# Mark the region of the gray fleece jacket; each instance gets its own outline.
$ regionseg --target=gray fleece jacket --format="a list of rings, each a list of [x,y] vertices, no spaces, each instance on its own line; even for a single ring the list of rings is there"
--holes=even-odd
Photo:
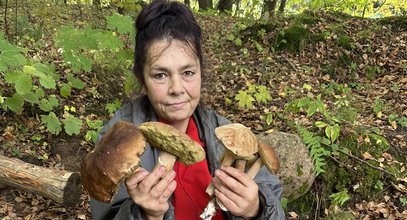
[[[219,126],[230,123],[227,119],[215,113],[214,111],[205,109],[200,103],[192,116],[198,126],[200,140],[205,144],[206,157],[211,175],[213,175],[216,169],[220,169],[218,161],[224,150],[224,148],[217,139],[214,133],[214,129]],[[90,202],[92,215],[93,219],[98,220],[116,219],[123,220],[142,220],[140,207],[134,203],[128,194],[123,182],[119,188],[118,192],[110,204],[101,202],[91,198]],[[277,177],[271,174],[263,167],[255,178],[255,182],[258,184],[261,209],[261,213],[257,219],[265,220],[266,219],[285,219],[285,214],[280,202],[283,188],[281,183]],[[157,121],[157,116],[149,102],[147,97],[143,96],[127,104],[117,111],[115,115],[104,127],[99,136],[99,140],[104,133],[117,122],[120,120],[130,121],[136,125],[149,121]],[[157,149],[147,145],[144,153],[141,158],[141,166],[147,170],[151,171],[156,164],[158,153]],[[170,201],[170,209],[165,213],[164,220],[175,220],[174,209]],[[242,218],[234,216],[229,212],[224,212],[225,219],[242,219]]]

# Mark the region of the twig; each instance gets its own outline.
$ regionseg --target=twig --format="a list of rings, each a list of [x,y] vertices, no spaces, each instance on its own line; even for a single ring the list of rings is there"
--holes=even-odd
[[[315,215],[314,220],[317,220],[318,213],[320,202],[319,194],[318,193],[316,194],[317,198],[316,207],[314,217]]]
[[[8,28],[7,14],[8,6],[8,0],[6,0],[5,3],[4,19],[5,27],[5,33],[8,39],[9,41],[10,39]]]
[[[18,38],[17,36],[18,32],[17,28],[18,30],[18,21],[17,23],[18,15],[18,0],[16,0],[15,3],[15,34],[14,32],[15,38],[15,44],[18,45]]]
[[[330,156],[330,158],[340,165],[341,165],[349,170],[353,172],[355,172],[355,170],[354,170],[350,167],[340,161],[334,157],[332,156]]]
[[[293,63],[286,57],[283,57],[286,62],[287,60],[288,65],[289,63],[292,69],[293,68],[294,71],[298,70],[297,69]]]
[[[364,160],[361,159],[353,155],[352,155],[341,149],[337,150],[341,153],[342,153],[362,163],[363,163],[372,168],[378,170],[391,176],[396,177],[396,175],[384,169],[373,165]]]

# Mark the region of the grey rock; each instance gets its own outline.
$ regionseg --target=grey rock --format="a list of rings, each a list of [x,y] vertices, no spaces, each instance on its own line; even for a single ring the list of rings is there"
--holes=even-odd
[[[283,196],[287,198],[289,202],[292,201],[304,194],[310,189],[315,179],[314,166],[308,149],[299,136],[283,132],[275,131],[269,133],[261,133],[257,135],[258,142],[264,142],[270,144],[276,151],[280,161],[280,172],[277,174],[280,178],[284,185],[284,189]]]

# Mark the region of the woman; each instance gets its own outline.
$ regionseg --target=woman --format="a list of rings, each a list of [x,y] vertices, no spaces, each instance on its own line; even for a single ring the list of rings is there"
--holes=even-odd
[[[214,185],[216,198],[230,211],[224,212],[219,210],[213,219],[284,219],[284,213],[279,200],[281,196],[282,187],[277,177],[270,175],[264,167],[253,180],[243,172],[231,167],[219,167],[218,160],[224,149],[215,136],[214,128],[231,122],[212,111],[206,109],[199,103],[200,97],[203,62],[201,46],[201,31],[191,11],[182,3],[160,0],[154,1],[143,9],[137,19],[136,24],[137,29],[134,72],[142,85],[144,95],[121,108],[104,128],[101,135],[120,119],[130,121],[137,125],[147,121],[159,121],[169,124],[187,134],[204,148],[206,153],[206,159],[201,162],[188,166],[178,162],[174,165],[174,170],[168,171],[163,167],[154,168],[157,160],[158,150],[152,146],[148,146],[141,158],[141,167],[121,185],[118,193],[110,205],[91,199],[92,214],[94,219],[200,219],[199,216],[208,202],[209,198],[205,191],[211,181]]]

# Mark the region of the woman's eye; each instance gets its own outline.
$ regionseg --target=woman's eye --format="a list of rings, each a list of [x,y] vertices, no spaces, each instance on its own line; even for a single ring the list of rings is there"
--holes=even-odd
[[[195,74],[194,72],[190,71],[186,71],[185,70],[184,75],[189,76],[191,76]]]
[[[163,73],[157,73],[159,74],[155,74],[154,77],[156,79],[161,79],[165,77],[165,74]]]

